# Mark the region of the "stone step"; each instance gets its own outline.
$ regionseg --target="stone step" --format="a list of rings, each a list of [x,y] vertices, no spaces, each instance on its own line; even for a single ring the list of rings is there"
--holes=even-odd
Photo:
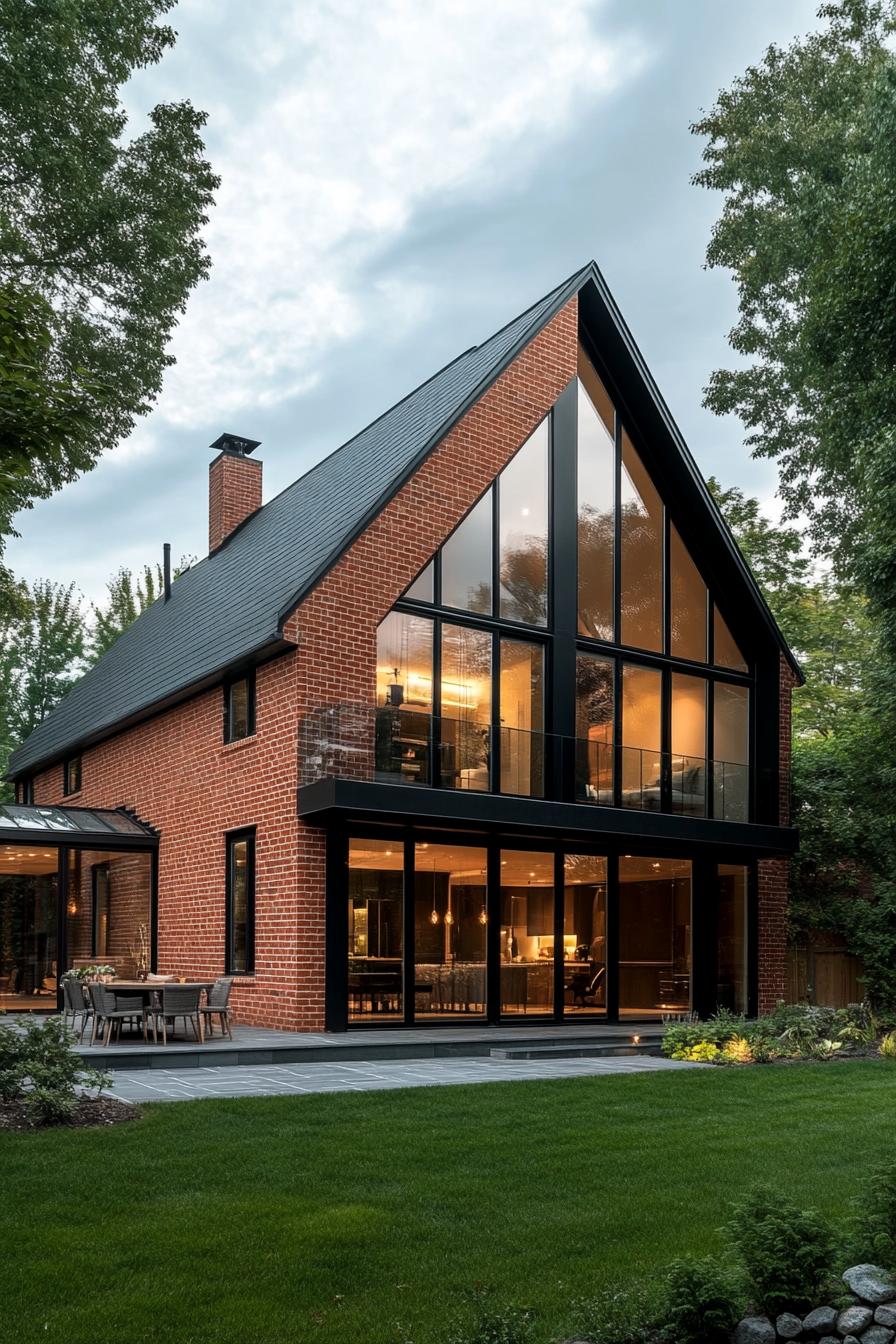
[[[491,1058],[511,1060],[538,1060],[609,1057],[643,1055],[659,1056],[661,1052],[661,1037],[642,1037],[638,1045],[628,1041],[608,1042],[592,1044],[573,1044],[567,1043],[492,1047],[489,1053]]]

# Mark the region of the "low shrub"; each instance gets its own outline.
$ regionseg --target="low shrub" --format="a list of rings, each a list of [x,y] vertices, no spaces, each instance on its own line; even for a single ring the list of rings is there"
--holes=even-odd
[[[50,1017],[43,1020],[20,1020],[16,1027],[6,1025],[0,1026],[0,1100],[23,1102],[33,1125],[59,1123],[70,1118],[78,1104],[79,1088],[100,1091],[109,1084],[108,1075],[84,1066],[71,1047],[75,1039],[60,1017]]]
[[[502,1309],[489,1308],[481,1309],[477,1319],[472,1327],[462,1327],[450,1336],[448,1344],[529,1344],[534,1327],[534,1314],[531,1310],[511,1307]]]
[[[713,1063],[717,1061],[721,1053],[718,1045],[711,1041],[700,1041],[690,1049],[685,1057],[692,1062]]]
[[[882,1039],[880,1043],[879,1050],[880,1055],[886,1059],[896,1059],[896,1030],[887,1033]]]
[[[671,1265],[667,1277],[663,1333],[678,1344],[726,1344],[734,1327],[742,1314],[743,1301],[733,1274],[712,1257],[700,1260],[677,1260]]]
[[[726,1231],[746,1270],[751,1297],[759,1310],[773,1316],[787,1310],[804,1311],[821,1300],[830,1274],[834,1252],[834,1239],[830,1228],[815,1210],[802,1210],[785,1195],[759,1185],[733,1206],[731,1220]]]
[[[870,1178],[867,1188],[856,1202],[857,1212],[853,1224],[853,1252],[858,1260],[877,1263],[896,1271],[896,1162],[879,1167]]]
[[[585,1338],[593,1344],[648,1344],[657,1338],[665,1310],[660,1290],[639,1283],[622,1290],[605,1290],[593,1298],[582,1300],[574,1308],[570,1323],[577,1337]]]
[[[755,1062],[755,1057],[750,1041],[744,1036],[739,1035],[731,1038],[726,1044],[722,1052],[725,1062],[745,1064]]]

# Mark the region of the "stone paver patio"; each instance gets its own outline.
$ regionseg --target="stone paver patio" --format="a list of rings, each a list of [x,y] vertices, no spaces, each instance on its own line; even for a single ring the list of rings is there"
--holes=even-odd
[[[190,1100],[215,1097],[277,1096],[349,1091],[354,1092],[429,1086],[589,1077],[705,1067],[651,1056],[634,1055],[621,1057],[538,1060],[506,1060],[482,1057],[380,1061],[325,1062],[293,1064],[203,1067],[115,1071],[109,1095],[131,1102]]]

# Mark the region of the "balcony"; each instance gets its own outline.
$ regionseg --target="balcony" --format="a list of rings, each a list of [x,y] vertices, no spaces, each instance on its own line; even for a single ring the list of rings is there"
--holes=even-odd
[[[567,803],[741,823],[750,820],[750,771],[747,765],[610,744],[426,714],[411,709],[343,704],[316,709],[303,720],[300,744],[300,789],[328,779]]]

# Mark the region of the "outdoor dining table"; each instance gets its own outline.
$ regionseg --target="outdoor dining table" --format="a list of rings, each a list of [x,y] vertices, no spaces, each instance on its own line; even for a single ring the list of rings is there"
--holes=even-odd
[[[205,990],[207,995],[215,983],[214,979],[206,980],[144,980],[112,979],[106,982],[106,987],[113,992],[139,993],[146,998],[148,1005],[151,1001],[151,995],[166,988]],[[204,1033],[200,1034],[200,1043],[204,1043]]]

